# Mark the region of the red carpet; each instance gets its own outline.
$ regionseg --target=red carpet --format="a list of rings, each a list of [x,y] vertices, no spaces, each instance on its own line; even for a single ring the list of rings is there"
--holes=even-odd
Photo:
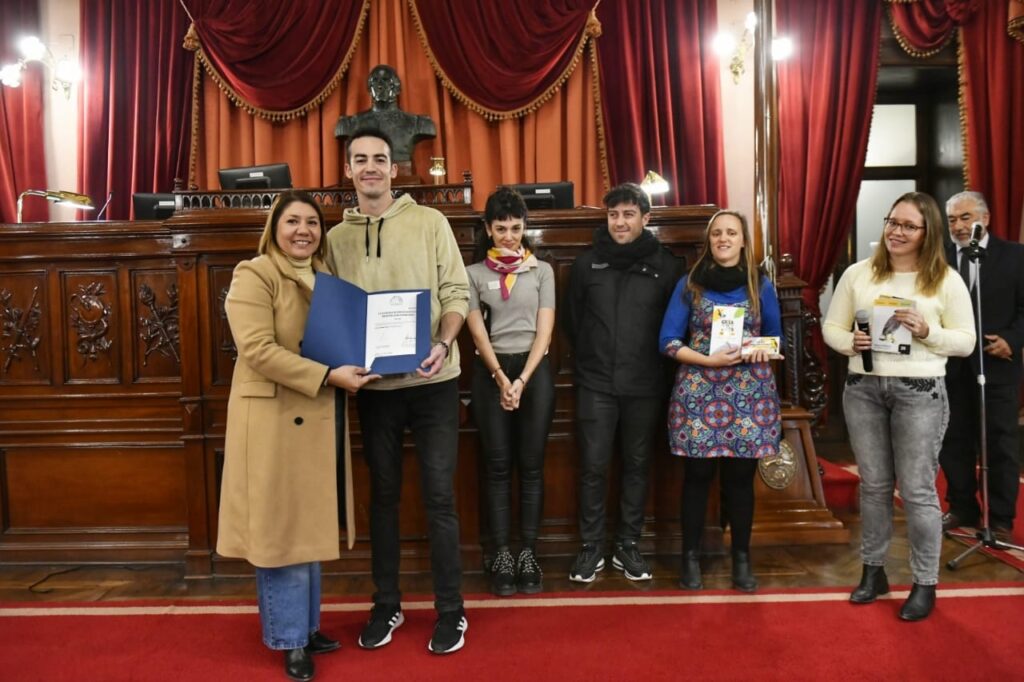
[[[406,603],[407,623],[395,633],[393,643],[378,651],[362,651],[354,643],[368,610],[365,603],[328,603],[322,629],[343,639],[342,651],[317,657],[317,680],[591,680],[622,679],[657,680],[706,679],[717,680],[1020,679],[1020,653],[1024,648],[1024,585],[941,588],[937,610],[923,623],[903,623],[895,617],[906,590],[872,605],[856,607],[846,603],[847,591],[802,590],[751,595],[700,593],[561,595],[505,600],[483,597],[467,602],[470,625],[465,649],[447,657],[433,656],[425,648],[435,618],[428,601]],[[260,645],[258,617],[253,604],[153,604],[147,609],[134,602],[102,605],[10,604],[0,608],[0,654],[4,681],[131,680],[284,680],[280,655]]]
[[[825,472],[822,482],[827,504],[832,509],[847,509],[856,510],[858,506],[855,500],[851,502],[851,495],[856,498],[859,479],[856,465],[852,463],[835,464],[823,459],[818,460]],[[1024,553],[1016,550],[992,550],[985,547],[982,552],[1024,572]],[[1024,546],[1024,482],[1022,482],[1017,501],[1016,519],[1012,536],[1014,545]],[[945,512],[948,506],[945,502],[946,482],[940,467],[936,482],[936,486],[943,509]],[[953,538],[966,546],[974,545],[976,540],[972,538]],[[966,526],[963,530],[973,533],[977,529]],[[896,504],[901,503],[897,489]]]

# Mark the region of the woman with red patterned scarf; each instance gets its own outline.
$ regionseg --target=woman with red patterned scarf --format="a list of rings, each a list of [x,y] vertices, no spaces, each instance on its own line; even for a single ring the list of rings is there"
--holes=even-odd
[[[544,451],[554,411],[554,382],[546,356],[554,328],[555,300],[554,272],[549,264],[537,259],[525,234],[528,211],[522,196],[510,188],[499,188],[487,199],[483,229],[479,230],[474,264],[466,268],[470,281],[470,306],[467,323],[477,349],[472,382],[472,409],[480,432],[485,470],[487,515],[495,551],[492,567],[492,591],[500,596],[541,591],[542,573],[534,553],[543,506]],[[519,474],[521,552],[514,558],[510,548],[511,504],[510,495],[513,461]]]

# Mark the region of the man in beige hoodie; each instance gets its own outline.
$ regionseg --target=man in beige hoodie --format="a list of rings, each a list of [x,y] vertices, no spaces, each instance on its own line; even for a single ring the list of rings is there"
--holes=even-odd
[[[458,379],[460,368],[456,338],[468,311],[469,283],[459,249],[447,220],[438,210],[418,205],[408,194],[394,199],[390,183],[397,174],[388,135],[374,128],[354,132],[348,139],[345,173],[354,183],[359,205],[345,211],[343,221],[328,232],[332,268],[340,277],[368,291],[426,289],[431,295],[431,350],[416,373],[385,377],[357,396],[364,451],[371,475],[370,527],[372,554],[372,573],[376,589],[371,616],[360,637],[359,645],[370,650],[389,643],[393,631],[404,622],[398,581],[400,556],[399,511],[403,461],[402,442],[406,426],[412,432],[420,468],[422,492],[428,519],[437,621],[428,649],[440,655],[461,649],[467,624],[462,599],[458,517],[455,508],[453,480],[458,446]]]

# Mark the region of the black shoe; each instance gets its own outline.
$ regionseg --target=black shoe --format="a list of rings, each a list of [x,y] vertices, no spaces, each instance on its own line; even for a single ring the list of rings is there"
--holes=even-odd
[[[900,619],[907,621],[917,621],[926,618],[934,609],[936,597],[936,585],[922,585],[914,583],[910,593],[900,610],[899,615]]]
[[[1003,525],[992,524],[991,530],[994,538],[997,541],[1004,544],[1015,544],[1012,535],[1012,527]]]
[[[395,604],[375,604],[371,611],[371,615],[358,640],[359,646],[366,649],[374,649],[388,644],[391,640],[393,631],[404,623],[404,616],[399,605]]]
[[[756,591],[758,583],[752,572],[750,556],[749,551],[736,550],[732,552],[732,584],[738,590],[749,593]]]
[[[302,682],[310,680],[314,677],[314,664],[310,653],[304,648],[297,648],[284,651],[284,659],[285,673],[290,679]]]
[[[517,578],[517,588],[520,593],[529,594],[534,594],[540,592],[542,588],[542,581],[543,573],[536,559],[534,552],[531,548],[523,548],[518,556],[516,568]]]
[[[513,595],[517,592],[516,583],[516,568],[515,561],[506,547],[498,550],[491,566],[492,574],[491,584],[493,593],[498,596],[508,596]]]
[[[687,550],[683,552],[681,577],[678,585],[683,589],[690,590],[699,590],[703,589],[700,563],[698,550]]]
[[[306,647],[307,651],[312,654],[318,654],[331,652],[340,649],[340,642],[332,639],[328,637],[319,631],[315,631],[309,635],[309,642]]]
[[[465,642],[464,633],[469,628],[463,607],[458,610],[440,613],[431,639],[428,645],[428,650],[436,654],[448,654],[457,651],[463,647]]]
[[[883,566],[876,566],[864,564],[860,582],[850,595],[850,602],[857,604],[866,604],[874,602],[878,596],[888,594],[890,590],[886,575]]]
[[[614,568],[623,571],[625,577],[632,581],[643,581],[652,579],[652,572],[649,565],[640,552],[635,540],[617,542],[613,556],[612,563]]]
[[[584,544],[576,558],[570,572],[570,580],[575,582],[588,583],[592,582],[596,578],[596,573],[602,571],[605,565],[604,559],[601,555],[601,551],[596,545],[588,544]]]
[[[961,527],[967,526],[974,527],[977,523],[977,518],[970,518],[951,511],[946,513],[942,517],[942,531],[946,532],[957,529]]]

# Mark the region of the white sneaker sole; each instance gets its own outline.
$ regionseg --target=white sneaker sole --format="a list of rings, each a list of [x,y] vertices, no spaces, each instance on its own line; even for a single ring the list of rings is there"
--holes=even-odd
[[[594,581],[597,573],[601,572],[605,567],[605,562],[602,557],[595,568],[595,572],[588,577],[577,574],[571,573],[569,577],[570,581],[582,583],[589,583]]]
[[[370,646],[363,643],[362,636],[359,636],[358,643],[361,648],[372,650],[373,649],[379,648],[389,643],[392,639],[392,633],[405,622],[404,616],[404,612],[399,612],[398,618],[395,624],[390,629],[382,640],[375,645]]]
[[[626,578],[632,581],[644,581],[652,579],[652,573],[647,572],[640,575],[636,576],[628,572],[625,567],[617,557],[613,557],[612,563],[614,568],[618,570],[621,570]]]
[[[432,641],[429,641],[427,647],[429,652],[439,655],[444,655],[453,653],[464,647],[465,641],[465,633],[468,629],[468,621],[464,617],[461,622],[462,625],[460,638],[456,644],[449,649],[442,651],[438,651],[433,648]]]

